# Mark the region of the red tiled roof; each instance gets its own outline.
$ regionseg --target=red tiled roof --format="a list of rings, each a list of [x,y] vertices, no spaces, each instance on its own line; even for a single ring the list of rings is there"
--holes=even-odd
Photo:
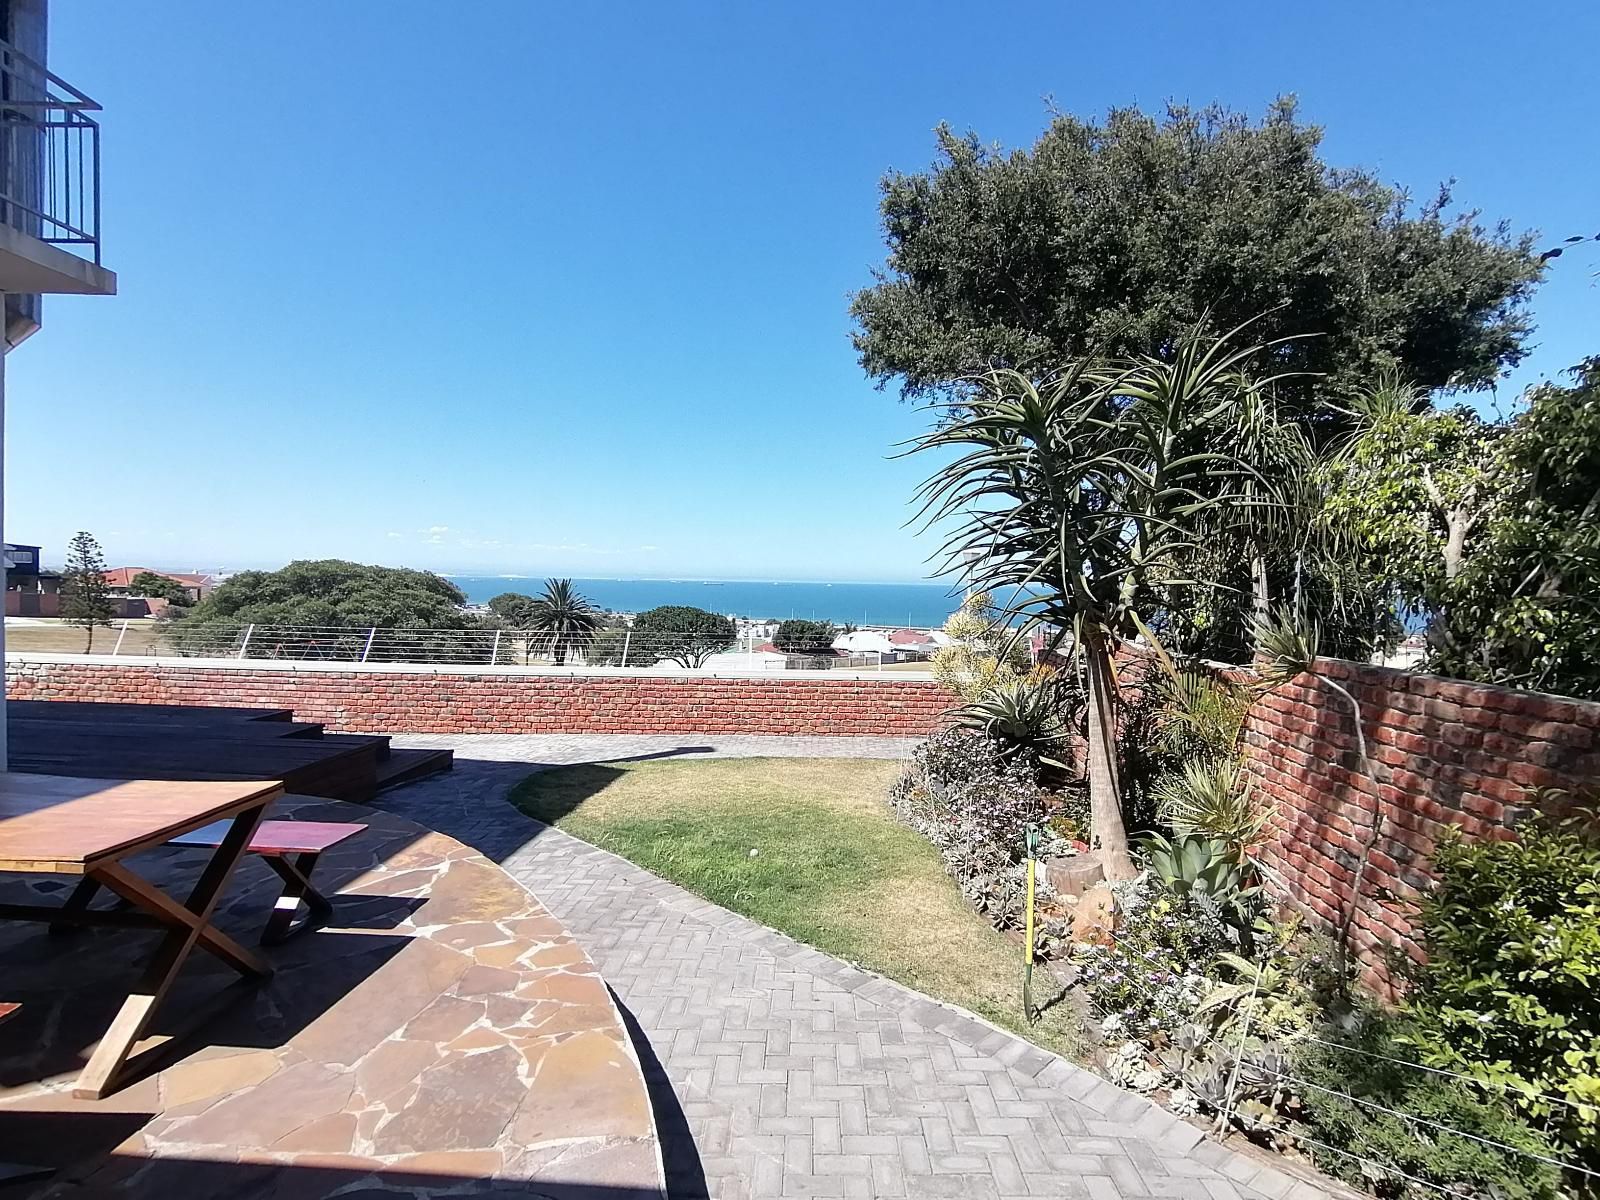
[[[930,639],[930,635],[927,631],[910,629],[899,629],[890,634],[889,638],[890,644],[901,645],[918,645],[928,643]]]
[[[108,570],[104,573],[107,585],[113,588],[128,588],[135,577],[146,572],[169,578],[187,587],[203,588],[210,585],[210,576],[199,574],[158,571],[143,567],[119,567]]]

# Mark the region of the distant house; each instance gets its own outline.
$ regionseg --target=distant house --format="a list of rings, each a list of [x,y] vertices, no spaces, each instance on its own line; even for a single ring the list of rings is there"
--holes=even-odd
[[[838,636],[832,644],[836,651],[853,655],[882,655],[888,661],[913,661],[928,658],[943,642],[938,640],[944,636],[934,631],[906,628],[894,629],[862,629]]]
[[[879,629],[862,629],[838,635],[831,644],[835,650],[853,654],[893,654],[897,649],[891,640],[889,632]]]
[[[41,546],[4,543],[5,589],[5,616],[56,617],[60,614],[60,591],[62,579],[60,574],[42,569],[40,562]]]
[[[120,599],[138,596],[132,587],[132,581],[141,574],[150,573],[172,580],[185,588],[193,601],[198,602],[208,592],[214,588],[216,581],[210,574],[180,573],[153,570],[145,567],[119,567],[105,571],[105,577],[109,593],[113,598]]]

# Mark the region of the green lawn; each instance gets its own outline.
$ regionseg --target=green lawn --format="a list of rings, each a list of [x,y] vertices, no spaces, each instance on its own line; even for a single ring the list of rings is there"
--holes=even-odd
[[[1056,1005],[1033,1027],[1021,1020],[1021,941],[1004,937],[968,906],[927,841],[897,823],[884,797],[901,766],[895,762],[834,759],[712,759],[577,766],[542,772],[519,784],[512,798],[527,813],[620,855],[716,903],[943,1000],[956,1003],[1063,1054],[1079,1050],[1077,1018],[1069,1004]],[[1042,1001],[1051,995],[1049,976],[1036,971],[1036,994]]]

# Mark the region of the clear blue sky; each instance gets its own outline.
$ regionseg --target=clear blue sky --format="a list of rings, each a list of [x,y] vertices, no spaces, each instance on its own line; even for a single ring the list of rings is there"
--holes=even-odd
[[[556,4],[355,0],[260,4],[55,0],[50,65],[103,103],[106,261],[121,277],[118,298],[49,300],[43,331],[9,358],[6,535],[60,552],[72,530],[94,530],[114,564],[272,566],[293,557],[334,556],[455,570],[854,579],[916,579],[929,547],[902,526],[920,464],[884,461],[892,445],[921,428],[917,413],[863,380],[848,341],[847,296],[882,258],[875,188],[884,169],[926,166],[939,120],[1009,144],[1029,143],[1045,123],[1047,101],[1086,115],[1119,103],[1224,102],[1258,112],[1276,93],[1297,92],[1333,163],[1363,164],[1424,196],[1450,176],[1462,201],[1553,237],[1600,231],[1594,4],[1094,4]],[[1600,254],[1590,249],[1559,262],[1536,301],[1537,351],[1502,396],[1600,349]]]

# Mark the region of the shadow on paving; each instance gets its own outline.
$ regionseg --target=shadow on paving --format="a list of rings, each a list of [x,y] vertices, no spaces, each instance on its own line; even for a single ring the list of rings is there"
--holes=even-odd
[[[318,1200],[338,1196],[342,1200],[366,1200],[370,1197],[450,1197],[501,1196],[529,1200],[662,1200],[662,1193],[654,1189],[552,1181],[500,1180],[398,1170],[367,1170],[325,1166],[300,1166],[277,1163],[239,1163],[203,1160],[141,1159],[113,1156],[95,1176],[81,1182],[63,1181],[53,1186],[48,1180],[0,1186],[0,1200],[24,1200],[35,1195],[55,1200],[108,1200],[116,1196],[134,1200]],[[53,1136],[52,1128],[40,1126],[40,1136]]]
[[[558,821],[613,781],[619,773],[608,765],[715,754],[715,746],[685,745],[664,750],[599,758],[586,762],[546,762],[456,758],[451,773],[418,780],[381,793],[374,806],[410,818],[451,837],[500,864],[541,835],[548,825],[523,813],[508,801],[511,790],[531,775],[562,769],[581,782],[562,797],[562,807],[549,811],[548,822]],[[454,808],[436,803],[438,789],[448,788],[453,781],[462,783],[463,798]],[[410,794],[426,792],[431,802],[418,809],[407,802]]]
[[[638,1056],[655,1119],[668,1192],[672,1200],[709,1200],[708,1184],[700,1157],[685,1113],[665,1069],[643,1029],[617,993],[607,986]]]

